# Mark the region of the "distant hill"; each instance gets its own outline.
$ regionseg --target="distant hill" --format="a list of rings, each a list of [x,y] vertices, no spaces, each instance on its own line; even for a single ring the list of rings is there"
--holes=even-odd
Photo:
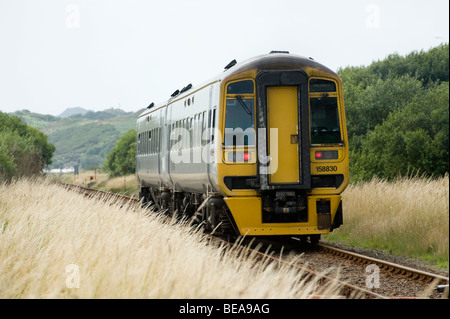
[[[57,117],[63,118],[68,117],[79,114],[83,115],[87,113],[89,111],[85,109],[80,107],[74,107],[72,108],[68,108]]]
[[[29,125],[35,127],[48,135],[48,141],[56,146],[56,150],[53,156],[53,165],[49,168],[63,168],[78,165],[83,169],[89,169],[102,166],[107,154],[114,146],[117,140],[128,130],[136,128],[136,119],[142,113],[142,109],[136,112],[128,112],[118,109],[109,109],[97,112],[89,111],[77,107],[78,111],[84,110],[86,113],[77,113],[70,116],[61,116],[69,113],[65,111],[58,117],[50,115],[44,115],[31,112],[27,110],[19,111],[11,114],[20,118]]]

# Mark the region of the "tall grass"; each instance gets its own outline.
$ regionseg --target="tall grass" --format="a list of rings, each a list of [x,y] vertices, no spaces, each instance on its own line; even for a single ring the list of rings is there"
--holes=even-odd
[[[180,224],[170,225],[157,215],[148,216],[148,212],[138,207],[121,207],[110,202],[89,199],[41,180],[22,180],[0,186],[0,298],[307,298],[312,294],[323,294],[332,295],[336,293],[335,286],[318,287],[316,280],[305,282],[299,272],[275,263],[248,258],[238,248],[228,249],[208,244],[208,239],[200,233]]]
[[[449,179],[448,175],[437,179],[421,178],[404,178],[389,182],[379,179],[350,185],[343,194],[344,225],[329,235],[326,239],[341,241],[357,246],[382,249],[391,253],[425,260],[437,265],[448,269],[449,263]]]

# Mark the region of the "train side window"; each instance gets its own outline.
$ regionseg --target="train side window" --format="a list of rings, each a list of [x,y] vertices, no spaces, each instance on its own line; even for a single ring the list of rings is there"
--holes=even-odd
[[[184,132],[185,136],[184,143],[184,148],[187,149],[190,147],[189,137],[190,127],[190,121],[188,117],[186,120],[185,130]]]
[[[201,113],[199,113],[198,115],[197,113],[196,126],[196,145],[197,147],[201,146]]]
[[[202,114],[202,146],[205,146],[207,143],[206,139],[204,138],[206,134],[207,130],[207,119],[206,112],[205,110]]]
[[[150,130],[149,133],[149,137],[148,141],[149,145],[149,154],[152,154],[152,143],[153,145],[152,134],[153,130]]]
[[[194,139],[195,147],[196,147],[200,146],[199,131],[199,124],[200,114],[196,114],[194,118],[194,132],[195,136]]]
[[[215,141],[214,140],[215,124],[216,118],[215,120],[216,116],[216,108],[214,108],[212,114],[212,125],[211,129],[212,127],[211,134],[211,142]]]
[[[140,132],[137,136],[137,145],[136,150],[137,154],[140,154]]]
[[[142,135],[142,152],[145,156],[146,152],[146,132],[143,132]]]
[[[172,151],[172,149],[176,143],[175,137],[176,137],[175,135],[176,131],[176,123],[177,122],[173,123],[173,126],[171,134],[171,140],[172,144],[171,149]]]
[[[183,119],[183,129],[182,134],[183,138],[182,142],[183,146],[183,149],[187,149],[187,133],[188,127],[187,129],[188,123],[186,119]]]
[[[161,129],[159,126],[156,130],[157,137],[156,140],[156,150],[155,148],[156,153],[159,153],[160,139],[160,133]]]
[[[180,129],[179,133],[181,137],[180,148],[180,149],[184,149],[184,129],[185,125],[184,120],[181,120],[180,123]]]
[[[193,142],[194,136],[194,132],[193,121],[193,117],[190,117],[189,120],[189,137],[190,143],[189,147],[192,148],[194,145],[194,140]]]
[[[160,137],[160,127],[158,127],[156,133],[157,131],[156,147],[156,153],[159,153]]]
[[[145,141],[146,137],[145,132],[142,132],[142,154],[146,155],[145,154]]]
[[[172,123],[173,124],[169,125],[170,130],[169,135],[169,150],[171,150],[173,145],[173,141],[171,137],[172,137],[172,133],[174,130],[174,124]]]
[[[157,153],[155,152],[156,146],[156,128],[151,131],[153,131],[152,134],[153,137],[151,143],[152,141],[152,147],[151,145],[152,150],[152,154],[153,154]]]
[[[209,110],[208,113],[208,123],[207,128],[210,128],[211,126],[212,115],[211,114],[211,110]]]
[[[202,134],[202,113],[199,113],[198,115],[197,122],[198,120],[197,135],[197,146],[201,146]]]

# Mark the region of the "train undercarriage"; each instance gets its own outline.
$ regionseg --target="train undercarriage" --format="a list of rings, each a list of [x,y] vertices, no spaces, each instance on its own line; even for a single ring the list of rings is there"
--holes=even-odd
[[[236,238],[243,235],[248,236],[254,236],[255,232],[244,232],[238,226],[231,210],[226,201],[221,195],[214,193],[206,194],[182,192],[174,192],[168,189],[141,188],[140,197],[143,206],[148,207],[153,206],[173,218],[186,221],[190,224],[202,228],[206,232],[221,236],[226,236],[230,238]],[[270,191],[264,192],[257,198],[261,205],[261,209],[253,210],[254,213],[259,211],[259,216],[253,218],[260,220],[260,225],[276,225],[281,228],[290,225],[298,225],[308,222],[309,217],[308,210],[308,198],[305,192],[298,191]],[[342,221],[342,209],[340,204],[333,217],[338,217],[333,220],[329,210],[317,203],[316,209],[318,218],[327,219],[324,223],[326,232],[338,227]],[[302,233],[297,231],[295,236],[304,242],[318,243],[321,237],[321,233]],[[239,214],[244,215],[253,213],[244,207],[239,210]],[[237,216],[237,210],[233,207],[233,212]],[[291,236],[287,233],[282,235]]]
[[[227,235],[231,236],[238,233],[237,227],[234,223],[231,213],[223,199],[220,195],[213,193],[207,195],[198,193],[178,192],[173,192],[168,189],[141,188],[140,197],[143,206],[150,206],[154,205],[159,210],[164,210],[166,215],[180,219],[188,220],[193,225],[201,225],[205,231],[220,235]]]

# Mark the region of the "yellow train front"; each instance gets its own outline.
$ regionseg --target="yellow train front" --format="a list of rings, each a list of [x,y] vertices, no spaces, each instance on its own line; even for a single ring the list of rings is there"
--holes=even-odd
[[[207,167],[210,185],[203,184],[203,194],[183,191],[183,203],[179,200],[178,210],[190,211],[192,215],[196,214],[211,229],[224,232],[233,231],[241,235],[253,236],[286,235],[309,237],[312,242],[317,242],[321,234],[325,234],[340,226],[343,221],[341,194],[349,183],[349,161],[347,136],[341,78],[336,73],[313,60],[284,52],[272,52],[238,64],[231,63],[222,74],[192,93],[193,97],[209,86],[216,86],[218,94],[209,94],[212,116],[209,127],[213,132],[213,137],[208,137],[212,147],[206,150],[212,158]],[[154,189],[156,200],[160,200],[163,192]],[[176,203],[176,191],[169,188],[170,195]],[[159,183],[159,190],[164,190],[163,184]],[[172,210],[178,208],[173,204]]]

